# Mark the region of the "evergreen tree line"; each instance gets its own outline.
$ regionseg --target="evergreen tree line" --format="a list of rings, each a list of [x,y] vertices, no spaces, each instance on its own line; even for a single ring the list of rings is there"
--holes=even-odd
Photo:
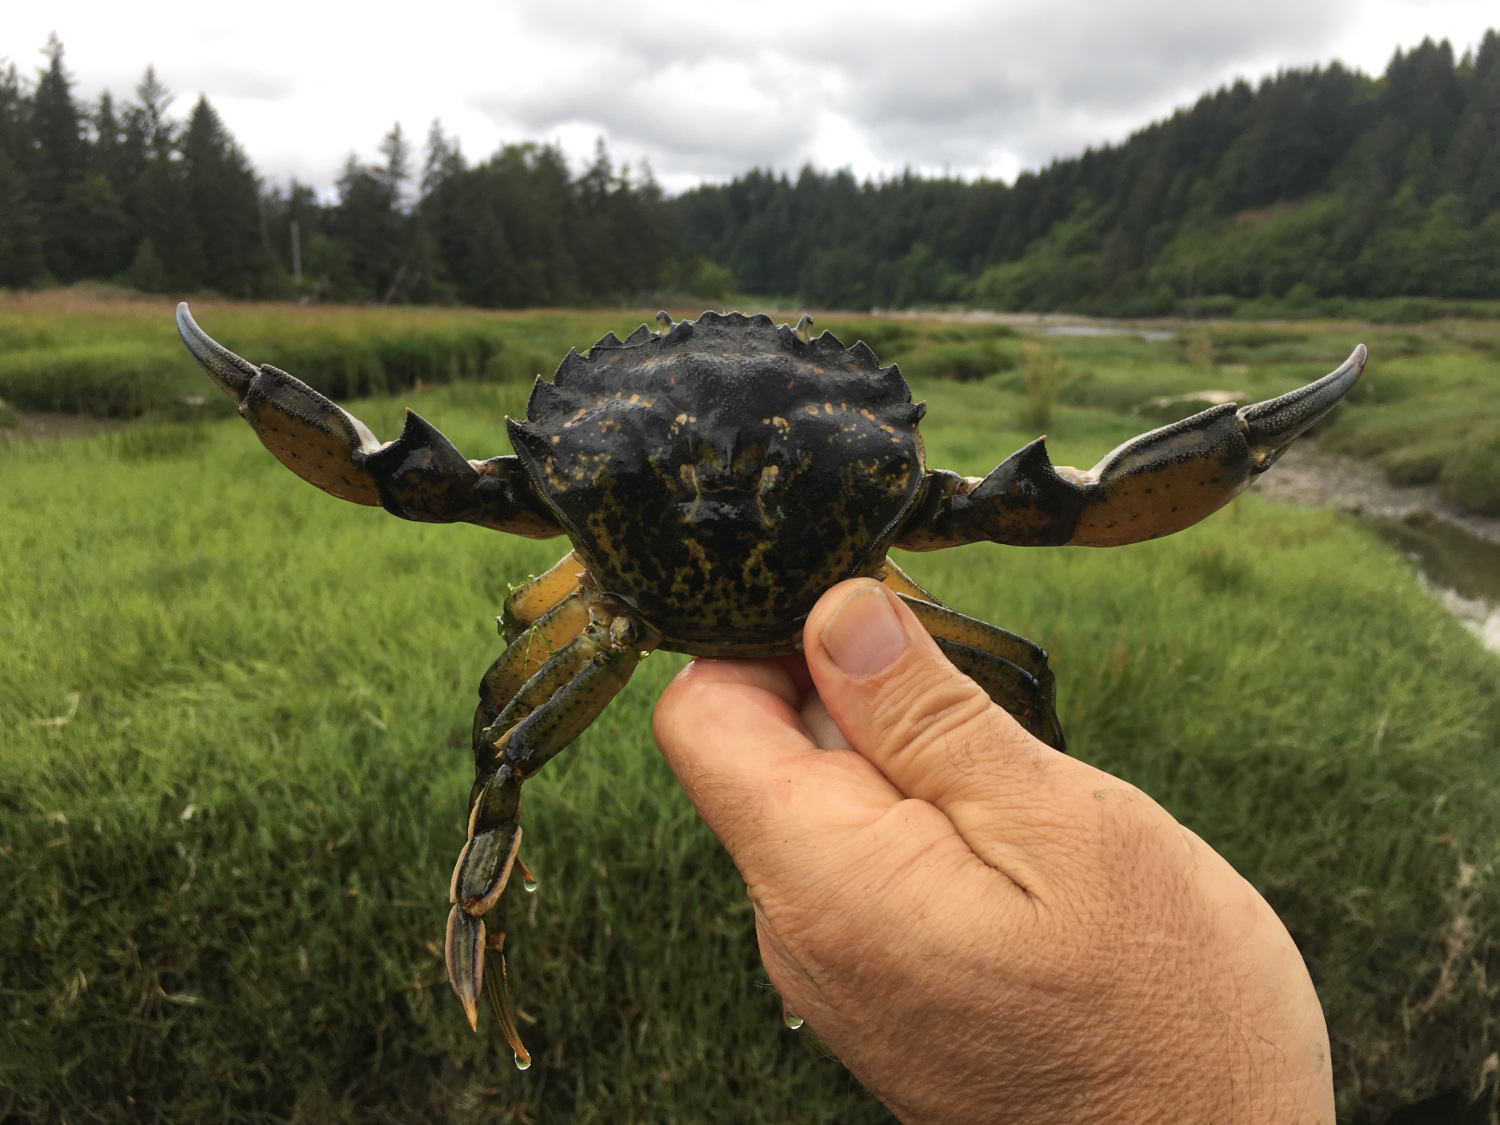
[[[55,37],[34,80],[0,70],[0,286],[21,287],[104,278],[150,292],[218,291],[227,295],[509,306],[595,303],[673,290],[712,300],[735,291],[848,308],[956,302],[1012,308],[1138,313],[1170,311],[1202,297],[1500,297],[1500,34],[1490,30],[1476,50],[1457,60],[1447,41],[1397,52],[1379,79],[1333,64],[1225,87],[1125,140],[1020,176],[1014,184],[905,175],[872,182],[806,168],[796,178],[760,170],[667,200],[651,177],[613,167],[602,144],[589,168],[575,175],[558,147],[516,143],[472,164],[435,122],[419,170],[399,125],[383,140],[377,163],[346,162],[330,204],[296,181],[285,189],[265,186],[206,99],[200,97],[183,123],[167,116],[172,97],[148,68],[131,101],[79,104]]]
[[[167,117],[172,97],[148,68],[131,101],[118,108],[108,92],[91,105],[79,104],[56,37],[46,47],[47,66],[29,83],[12,66],[0,71],[0,287],[38,286],[100,278],[149,292],[217,291],[232,297],[308,297],[365,302],[459,302],[488,306],[587,304],[682,285],[682,258],[670,204],[650,177],[614,169],[602,144],[592,165],[575,177],[558,147],[509,144],[485,162],[473,166],[434,123],[421,173],[414,170],[410,144],[398,125],[382,141],[379,161],[367,165],[350,156],[338,180],[336,201],[325,205],[308,185],[265,186],[206,98],[200,97],[183,123]]]

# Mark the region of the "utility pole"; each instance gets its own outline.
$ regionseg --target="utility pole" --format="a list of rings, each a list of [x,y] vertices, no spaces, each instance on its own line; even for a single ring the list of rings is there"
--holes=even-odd
[[[294,283],[300,285],[302,280],[300,241],[300,233],[298,221],[293,218],[290,222],[290,235],[293,277]]]

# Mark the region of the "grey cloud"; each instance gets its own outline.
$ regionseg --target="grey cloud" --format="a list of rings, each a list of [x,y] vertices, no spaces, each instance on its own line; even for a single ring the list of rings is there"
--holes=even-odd
[[[1170,2],[1097,4],[1073,0],[934,8],[918,14],[909,6],[770,6],[770,17],[733,21],[700,4],[673,10],[631,2],[604,6],[566,1],[527,9],[528,34],[553,45],[571,61],[546,89],[495,91],[474,102],[497,122],[541,137],[570,124],[595,128],[623,150],[647,154],[659,172],[719,179],[758,165],[793,170],[805,162],[830,163],[815,147],[821,125],[838,118],[880,164],[894,170],[904,165],[966,173],[992,167],[1005,155],[1032,167],[1124,134],[1238,74],[1262,74],[1277,58],[1311,62],[1353,9],[1354,0],[1266,0],[1251,6]],[[694,82],[717,71],[738,76],[735,95],[694,97]]]
[[[882,65],[851,68],[852,90],[841,108],[872,134],[872,148],[900,153],[924,130],[932,136],[925,148],[958,165],[970,147],[1002,142],[1028,164],[1039,163],[1115,132],[1123,119],[1137,124],[1239,71],[1294,52],[1306,42],[1328,36],[1335,24],[1336,6],[1270,0],[1251,9],[1225,5],[1120,5],[1048,4],[1046,8],[990,10],[906,29],[898,42],[871,29],[855,46],[862,58]],[[1061,127],[1060,146],[1047,140]],[[1095,130],[1091,136],[1078,136],[1079,128]]]

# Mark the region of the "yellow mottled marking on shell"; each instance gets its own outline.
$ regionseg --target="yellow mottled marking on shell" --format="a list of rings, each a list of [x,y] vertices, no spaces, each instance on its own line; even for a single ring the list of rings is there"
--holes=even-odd
[[[713,570],[712,561],[699,543],[688,538],[684,543],[690,557],[689,567],[699,572],[706,581],[711,579]],[[692,593],[692,585],[688,582],[689,571],[685,568],[677,573],[672,584],[672,593],[679,598],[690,598]]]
[[[778,466],[772,465],[767,465],[762,468],[756,495],[757,508],[762,524],[769,525],[777,518],[768,512],[765,505],[766,497],[775,487],[779,472]]]
[[[701,486],[698,480],[696,464],[689,463],[679,466],[679,475],[684,483],[692,490],[693,495],[690,507],[681,516],[683,523],[692,524],[697,518],[702,497]]]

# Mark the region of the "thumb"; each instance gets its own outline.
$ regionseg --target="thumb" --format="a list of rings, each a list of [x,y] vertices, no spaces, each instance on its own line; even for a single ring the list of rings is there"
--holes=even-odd
[[[980,687],[949,662],[911,611],[883,583],[857,578],[834,587],[816,606],[803,631],[806,663],[824,707],[853,748],[873,765],[905,796],[927,801],[945,813],[972,848],[993,864],[1011,840],[1037,838],[1031,830],[1041,818],[1055,830],[1060,801],[1071,806],[1075,790],[1084,793],[1102,774],[1055,751],[1030,735]]]

